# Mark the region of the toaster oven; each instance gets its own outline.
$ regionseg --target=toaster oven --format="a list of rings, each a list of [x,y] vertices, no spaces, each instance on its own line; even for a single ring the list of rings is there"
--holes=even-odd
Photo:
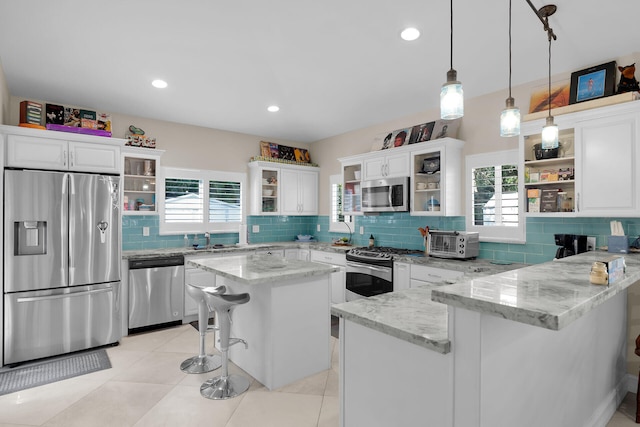
[[[429,255],[441,258],[469,259],[478,257],[479,252],[479,232],[473,232],[446,231],[436,230],[429,230]]]

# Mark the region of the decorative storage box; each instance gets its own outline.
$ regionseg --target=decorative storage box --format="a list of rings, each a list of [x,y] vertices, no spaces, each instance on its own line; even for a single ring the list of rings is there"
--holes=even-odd
[[[625,261],[624,257],[620,256],[611,256],[611,257],[601,260],[607,267],[608,277],[608,283],[612,284],[618,281],[624,277],[625,269]],[[610,236],[613,237],[624,237],[622,236]]]
[[[569,180],[573,180],[574,178],[574,168],[570,167],[568,168],[560,168],[558,172],[558,180],[563,181]]]

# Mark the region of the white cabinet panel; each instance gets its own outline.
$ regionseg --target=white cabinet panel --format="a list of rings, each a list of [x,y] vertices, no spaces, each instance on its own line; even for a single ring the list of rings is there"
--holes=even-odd
[[[345,302],[346,274],[346,258],[345,254],[340,254],[336,253],[311,250],[310,253],[310,261],[341,266],[340,271],[331,274],[331,300],[332,304],[336,304]]]
[[[405,152],[390,154],[381,154],[365,159],[363,163],[364,173],[364,179],[367,180],[375,179],[398,176],[408,176],[410,172],[410,160],[409,153]]]
[[[578,144],[576,156],[578,160],[577,177],[579,184],[579,189],[577,197],[577,208],[580,215],[606,216],[615,215],[636,216],[639,208],[638,197],[638,160],[637,115],[625,115],[612,118],[607,118],[599,120],[591,120],[576,127]]]
[[[410,264],[404,263],[394,262],[393,268],[393,290],[396,291],[410,288]]]
[[[81,143],[82,142],[69,142],[69,169],[76,171],[88,171],[95,172],[118,173],[120,170],[120,154],[119,147],[105,145]]]

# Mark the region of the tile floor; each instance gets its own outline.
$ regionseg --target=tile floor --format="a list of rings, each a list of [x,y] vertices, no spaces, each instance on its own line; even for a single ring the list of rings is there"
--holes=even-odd
[[[0,427],[37,426],[118,426],[176,426],[243,427],[338,427],[338,347],[336,338],[331,338],[333,368],[274,391],[269,391],[254,379],[248,392],[236,398],[224,401],[212,401],[199,396],[199,385],[213,374],[191,375],[183,374],[178,368],[181,361],[198,352],[198,332],[188,324],[178,327],[126,337],[119,346],[107,349],[113,368],[0,397]],[[635,427],[635,394],[629,393],[606,427]],[[241,372],[235,365],[231,365],[230,372]]]
[[[199,391],[200,384],[216,374],[212,373],[197,375],[184,374],[179,369],[180,362],[198,352],[198,332],[188,324],[177,327],[125,337],[119,346],[107,349],[113,368],[58,382],[6,395],[0,397],[0,427],[35,426],[115,426],[140,426],[277,427],[338,427],[338,347],[336,338],[331,338],[333,368],[271,392],[253,379],[249,391],[236,398],[222,401],[214,401],[201,397]],[[238,367],[230,363],[230,372],[243,373]],[[211,350],[212,335],[208,335],[207,349]]]

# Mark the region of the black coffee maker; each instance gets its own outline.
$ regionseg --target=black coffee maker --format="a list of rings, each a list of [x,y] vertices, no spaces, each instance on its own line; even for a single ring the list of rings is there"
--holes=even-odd
[[[556,252],[556,258],[562,258],[573,255],[585,252],[587,251],[587,235],[561,234],[555,234],[555,244],[559,247]]]

